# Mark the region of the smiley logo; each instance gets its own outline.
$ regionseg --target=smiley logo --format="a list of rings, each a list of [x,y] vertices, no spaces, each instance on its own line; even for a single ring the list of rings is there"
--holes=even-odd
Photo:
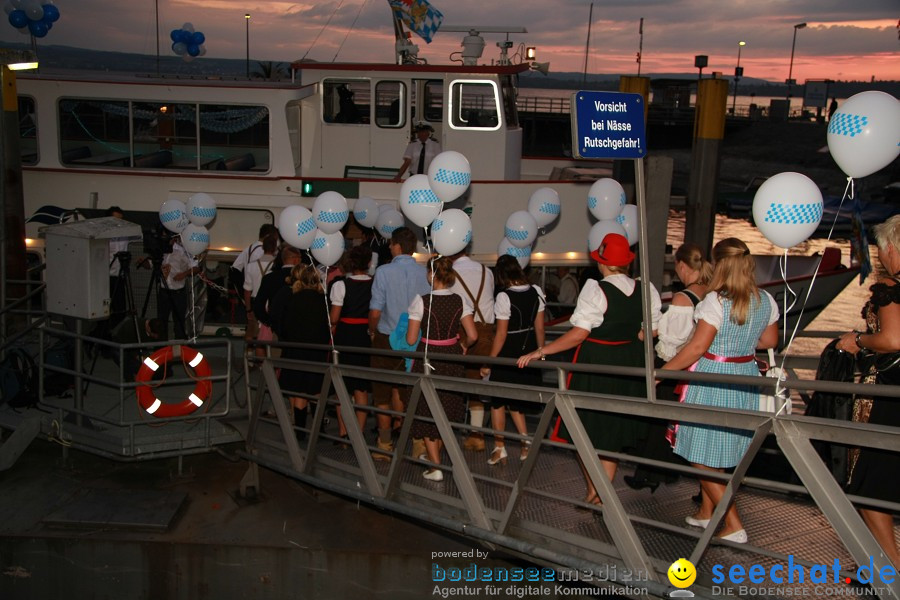
[[[677,588],[686,588],[690,586],[695,582],[697,573],[695,566],[691,562],[684,558],[680,558],[671,565],[667,572],[670,583]]]

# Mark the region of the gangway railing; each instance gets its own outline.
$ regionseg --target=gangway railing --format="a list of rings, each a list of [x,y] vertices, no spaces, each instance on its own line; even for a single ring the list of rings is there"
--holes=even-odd
[[[808,495],[832,528],[821,534],[830,550],[845,559],[839,575],[851,581],[857,577],[849,562],[884,569],[890,564],[855,509],[855,505],[898,511],[900,504],[846,495],[812,446],[812,440],[900,452],[900,429],[794,415],[778,415],[566,390],[492,383],[431,375],[341,365],[339,356],[359,349],[338,347],[332,364],[304,362],[271,357],[246,359],[260,366],[250,405],[246,457],[250,463],[241,491],[259,490],[258,465],[336,493],[460,532],[486,543],[499,545],[552,566],[600,573],[611,562],[640,577],[639,582],[618,580],[621,585],[642,585],[654,596],[668,592],[664,574],[673,560],[682,555],[709,574],[709,563],[727,556],[812,566],[833,560],[799,545],[788,554],[782,545],[740,545],[712,537],[734,497],[779,492],[772,503],[797,509],[797,499],[787,493]],[[627,454],[594,450],[576,411],[588,410],[667,422],[678,421],[753,431],[751,446],[732,473],[721,474]],[[726,483],[725,495],[704,532],[684,528],[671,514],[650,515],[631,500],[625,501],[605,475],[598,457],[666,469],[686,475],[718,479]],[[461,449],[457,436],[476,430],[490,436],[496,431],[448,421],[437,393],[441,392],[498,397],[525,403],[541,412],[535,430],[527,436],[532,448],[518,469],[486,470],[482,456]],[[419,402],[427,402],[450,461],[438,466],[446,477],[441,485],[422,480],[421,471],[436,466],[408,454],[410,428]],[[275,371],[290,368],[323,373],[322,392],[309,398],[316,404],[310,427],[293,423],[284,397],[303,395],[281,388]],[[403,413],[353,404],[344,379],[357,378],[409,388],[409,401]],[[357,410],[403,417],[403,425],[389,463],[372,459],[381,450],[370,444],[353,415]],[[771,434],[799,479],[792,483],[747,476],[748,469]],[[602,500],[601,508],[560,492],[558,478],[561,464],[571,469],[573,451],[582,462]],[[645,369],[546,362],[532,365],[556,371],[559,383],[572,371],[644,378]],[[658,370],[655,377],[761,386],[771,392],[774,379]],[[330,406],[336,403],[347,428],[351,453],[335,451],[333,443],[345,441],[322,429]],[[789,378],[787,388],[859,393],[860,386]],[[544,513],[576,515],[573,508],[601,516],[601,521],[564,527]],[[571,444],[546,439],[557,413],[571,434]],[[514,361],[481,357],[448,358],[469,364],[510,365]],[[870,385],[864,391],[893,399],[900,396],[897,386]],[[871,586],[879,596],[899,595],[900,584],[896,580]],[[328,352],[331,348],[294,344],[271,344],[268,348],[300,347]],[[426,359],[424,355],[372,350],[368,353]],[[697,586],[708,594],[711,583],[707,575]],[[503,431],[505,440],[522,440],[522,436]]]

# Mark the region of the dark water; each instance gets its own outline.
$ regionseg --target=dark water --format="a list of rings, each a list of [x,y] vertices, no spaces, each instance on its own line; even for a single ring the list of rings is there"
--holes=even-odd
[[[868,278],[863,285],[859,285],[858,277],[852,280],[848,285],[811,324],[807,329],[813,331],[846,331],[865,328],[860,312],[870,293],[868,287],[876,281],[874,272]],[[770,243],[756,227],[747,221],[716,215],[716,241],[729,237],[738,237],[746,242],[754,254],[783,254],[783,250]],[[796,246],[788,251],[788,262],[792,255],[808,256],[821,251],[830,246],[837,247],[841,249],[843,265],[850,265],[850,242],[846,239],[836,239],[828,240],[823,239],[810,239]],[[829,340],[797,337],[789,350],[791,355],[811,355],[818,356]],[[667,241],[676,249],[684,240],[684,217],[682,212],[670,211]],[[873,267],[878,267],[876,246],[872,245],[870,249]]]

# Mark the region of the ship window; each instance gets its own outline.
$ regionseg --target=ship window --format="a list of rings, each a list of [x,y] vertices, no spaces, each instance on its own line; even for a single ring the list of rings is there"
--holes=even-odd
[[[37,163],[38,156],[37,137],[37,123],[35,111],[35,103],[33,98],[25,96],[18,96],[18,108],[19,130],[21,163],[24,165],[32,165]]]
[[[370,124],[370,118],[369,108],[371,97],[369,80],[354,80],[324,79],[323,84],[322,102],[323,100],[322,112],[323,120],[328,123],[357,124]]]
[[[377,126],[388,128],[400,128],[405,125],[406,89],[405,83],[397,81],[378,81],[375,87],[375,118]]]
[[[232,171],[267,171],[269,163],[269,112],[265,106],[250,106],[98,100],[64,98],[59,101],[60,127],[60,158],[63,165],[95,168],[132,166],[139,169],[175,169],[186,170],[212,169]]]
[[[500,128],[499,109],[499,96],[496,83],[489,80],[473,81],[453,81],[450,85],[450,126],[455,129],[480,129],[495,130]]]

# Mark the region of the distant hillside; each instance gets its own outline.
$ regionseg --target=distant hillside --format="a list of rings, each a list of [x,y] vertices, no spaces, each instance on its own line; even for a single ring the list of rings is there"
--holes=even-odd
[[[160,73],[174,75],[237,78],[245,78],[248,69],[245,59],[227,59],[203,57],[187,62],[172,54],[167,47],[158,60],[154,55],[101,51],[55,45],[38,46],[38,55],[41,66],[47,70],[68,69],[138,73],[154,73],[159,69]],[[620,74],[588,74],[584,84],[582,74],[577,72],[561,72],[555,73],[551,71],[547,76],[534,72],[524,73],[520,78],[521,87],[577,89],[617,90]],[[881,90],[900,98],[900,82],[895,81],[877,82],[834,82],[830,88],[830,94],[845,98],[862,91],[871,90]],[[748,95],[752,93],[762,96],[778,96],[787,94],[786,85],[749,77],[741,79],[741,93]],[[694,80],[696,73],[651,73],[645,75],[653,79],[662,78]],[[250,74],[261,72],[260,60],[250,59]],[[262,61],[284,65],[285,77],[290,60],[266,60]],[[27,49],[28,44],[8,44],[9,47]]]

